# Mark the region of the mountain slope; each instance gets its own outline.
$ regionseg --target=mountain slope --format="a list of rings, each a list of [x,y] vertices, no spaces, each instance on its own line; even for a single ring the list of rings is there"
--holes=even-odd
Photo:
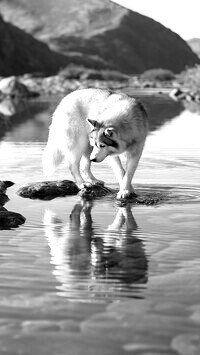
[[[36,39],[29,34],[11,24],[4,21],[0,15],[0,76],[18,75],[26,73],[39,73],[43,75],[57,74],[58,70],[67,66],[68,64],[73,63],[77,65],[81,65],[92,68],[101,69],[107,68],[108,64],[96,56],[95,57],[73,53],[66,55],[57,53],[49,49],[48,45]]]
[[[199,58],[194,54],[186,43],[177,35],[158,23],[146,17],[133,12],[128,12],[122,19],[120,24],[117,28],[106,31],[106,33],[97,34],[91,37],[83,38],[75,36],[65,36],[54,39],[55,47],[60,49],[64,53],[70,51],[80,51],[86,54],[98,54],[111,65],[115,65],[118,70],[127,73],[141,73],[147,69],[156,68],[162,68],[169,69],[176,73],[180,72],[187,66],[192,66],[196,63],[200,63]]]
[[[0,41],[0,75],[5,76],[22,74],[28,72],[40,72],[48,74],[55,72],[62,66],[66,65],[66,60],[65,56],[55,53],[50,50],[47,45],[35,39],[30,35],[10,24],[4,22],[0,16],[0,34],[1,32]]]
[[[187,66],[192,66],[196,63],[200,63],[200,60],[183,39],[157,22],[147,17],[122,7],[108,0],[60,0],[0,0],[0,11],[6,20],[18,26],[33,35],[38,39],[47,43],[51,48],[64,54],[71,52],[87,55],[95,55],[108,63],[112,67],[126,73],[140,73],[147,69],[159,67],[169,69],[175,72],[180,72]]]

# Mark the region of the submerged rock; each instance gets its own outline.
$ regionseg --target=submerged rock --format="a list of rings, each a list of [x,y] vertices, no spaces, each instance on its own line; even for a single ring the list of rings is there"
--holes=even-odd
[[[21,197],[29,198],[34,199],[40,199],[47,200],[52,199],[56,197],[62,196],[73,195],[77,194],[79,192],[79,188],[77,186],[73,181],[67,180],[63,180],[61,181],[51,181],[37,182],[29,184],[20,188],[17,192]]]
[[[100,185],[98,184],[96,185],[86,186],[82,189],[80,190],[79,194],[83,199],[88,200],[92,200],[98,198],[103,197],[109,194],[112,194],[113,192],[114,191],[107,187],[103,186],[105,185]]]
[[[3,207],[4,204],[9,200],[7,195],[5,193],[7,188],[13,185],[14,183],[10,181],[0,181],[0,230],[15,228],[24,223],[26,219],[25,218],[25,217],[18,213],[10,211]]]
[[[140,195],[136,195],[131,197],[132,202],[135,202],[136,204],[151,205],[156,205],[162,202],[167,200],[167,195],[163,193],[153,192],[152,193],[148,193]]]
[[[153,192],[137,191],[137,193],[131,194],[128,198],[124,199],[117,200],[116,195],[117,191],[107,187],[102,184],[90,185],[86,186],[80,190],[76,184],[72,181],[68,180],[57,180],[55,181],[51,181],[37,182],[29,184],[20,188],[17,192],[21,197],[35,199],[49,200],[53,199],[57,197],[62,197],[79,194],[80,197],[86,200],[92,200],[104,197],[109,195],[116,199],[118,205],[124,206],[128,203],[134,204],[151,205],[156,205],[162,202],[165,202],[169,200],[168,194],[160,192]]]
[[[169,198],[168,194],[160,192],[150,192],[146,193],[142,191],[141,192],[133,193],[127,198],[125,199],[121,199],[117,200],[117,203],[119,206],[123,206],[129,203],[137,205],[142,205],[151,206],[160,204],[161,202],[165,202],[169,200]]]

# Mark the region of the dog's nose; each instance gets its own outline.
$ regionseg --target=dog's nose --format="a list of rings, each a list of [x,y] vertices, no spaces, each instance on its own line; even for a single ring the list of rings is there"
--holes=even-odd
[[[91,162],[97,162],[96,158],[92,158],[94,159],[90,159]]]

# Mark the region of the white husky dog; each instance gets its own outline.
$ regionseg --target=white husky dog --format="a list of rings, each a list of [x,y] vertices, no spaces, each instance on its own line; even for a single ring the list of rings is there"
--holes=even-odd
[[[93,175],[90,170],[91,162],[102,162],[106,157],[113,169],[120,187],[117,198],[127,198],[133,191],[131,184],[132,179],[142,153],[148,129],[147,115],[145,110],[141,103],[135,99],[125,94],[113,92],[109,90],[97,89],[83,89],[72,92],[64,98],[55,110],[50,128],[48,141],[43,156],[43,168],[46,175],[52,174],[56,168],[64,158],[68,161],[70,171],[80,189],[86,184],[96,184],[100,182]],[[126,159],[126,168],[123,167],[120,158],[123,153]]]

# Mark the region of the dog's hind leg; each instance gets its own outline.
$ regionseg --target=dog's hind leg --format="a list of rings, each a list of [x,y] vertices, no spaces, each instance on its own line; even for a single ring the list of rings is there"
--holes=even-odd
[[[67,157],[69,169],[77,185],[80,189],[84,187],[84,180],[81,175],[80,170],[80,162],[82,154],[82,153],[79,148],[81,147],[75,147],[78,149],[70,150],[72,151],[68,152]]]
[[[84,181],[80,173],[80,159],[79,161],[76,159],[71,159],[69,163],[69,168],[72,175],[77,185],[80,189],[84,187]]]
[[[87,137],[77,137],[77,139],[71,147],[68,147],[66,154],[67,159],[69,164],[69,168],[72,175],[76,183],[80,189],[84,188],[85,184],[86,184],[87,180],[91,180],[94,178],[90,170],[90,162],[88,162],[90,154],[90,148],[87,139]]]

